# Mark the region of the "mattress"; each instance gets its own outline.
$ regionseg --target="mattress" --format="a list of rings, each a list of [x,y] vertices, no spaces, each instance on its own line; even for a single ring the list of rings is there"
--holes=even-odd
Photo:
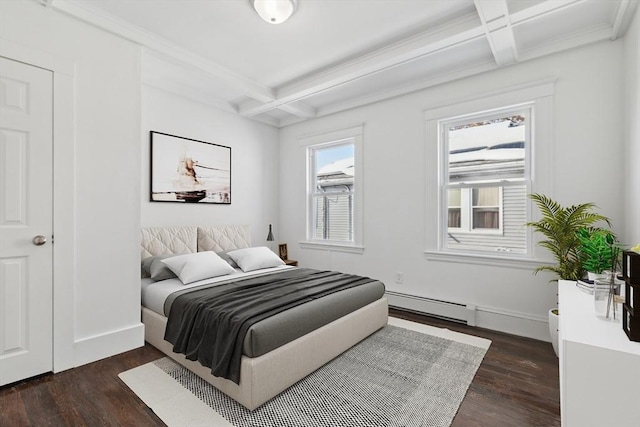
[[[248,357],[259,357],[277,348],[373,302],[383,297],[385,289],[383,284],[377,280],[364,285],[340,291],[298,306],[263,320],[250,327],[243,341],[243,354]],[[142,279],[142,305],[163,316],[167,316],[165,302],[172,293],[189,288],[196,288],[201,285],[214,283],[220,284],[252,276],[270,274],[281,271],[285,268],[296,268],[294,267],[283,266],[275,268],[262,270],[256,272],[244,273],[239,270],[232,275],[205,280],[188,285],[184,285],[177,279],[170,279],[158,282],[152,282],[148,279]]]

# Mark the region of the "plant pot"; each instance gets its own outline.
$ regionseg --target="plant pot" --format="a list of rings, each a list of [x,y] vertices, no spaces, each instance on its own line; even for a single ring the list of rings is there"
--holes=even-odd
[[[587,272],[587,279],[593,282],[598,279],[602,279],[607,277],[607,274],[605,273],[601,273]]]
[[[549,330],[551,338],[551,342],[556,356],[559,356],[558,319],[559,321],[558,309],[557,308],[549,310],[548,314],[548,318]]]

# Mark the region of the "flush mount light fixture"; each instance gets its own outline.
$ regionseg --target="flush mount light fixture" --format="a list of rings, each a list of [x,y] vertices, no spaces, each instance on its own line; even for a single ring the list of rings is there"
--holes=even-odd
[[[279,24],[285,22],[295,11],[297,7],[297,0],[249,0],[260,17],[267,22],[273,24]]]

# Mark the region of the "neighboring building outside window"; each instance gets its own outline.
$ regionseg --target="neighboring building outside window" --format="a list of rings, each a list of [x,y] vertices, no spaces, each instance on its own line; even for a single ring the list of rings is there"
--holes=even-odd
[[[354,145],[352,139],[345,142],[341,142],[309,148],[309,155],[313,164],[311,201],[313,218],[312,239],[341,242],[353,242],[354,176],[356,172],[354,165]]]

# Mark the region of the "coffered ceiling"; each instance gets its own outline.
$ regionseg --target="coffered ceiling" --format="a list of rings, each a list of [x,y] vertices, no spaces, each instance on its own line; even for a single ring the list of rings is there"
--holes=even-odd
[[[614,40],[623,35],[637,5],[637,0],[299,0],[297,12],[284,24],[272,25],[261,20],[247,0],[37,0],[45,6],[66,13],[144,46],[143,63],[143,82],[274,126],[282,126],[352,108],[456,79],[602,40]]]

